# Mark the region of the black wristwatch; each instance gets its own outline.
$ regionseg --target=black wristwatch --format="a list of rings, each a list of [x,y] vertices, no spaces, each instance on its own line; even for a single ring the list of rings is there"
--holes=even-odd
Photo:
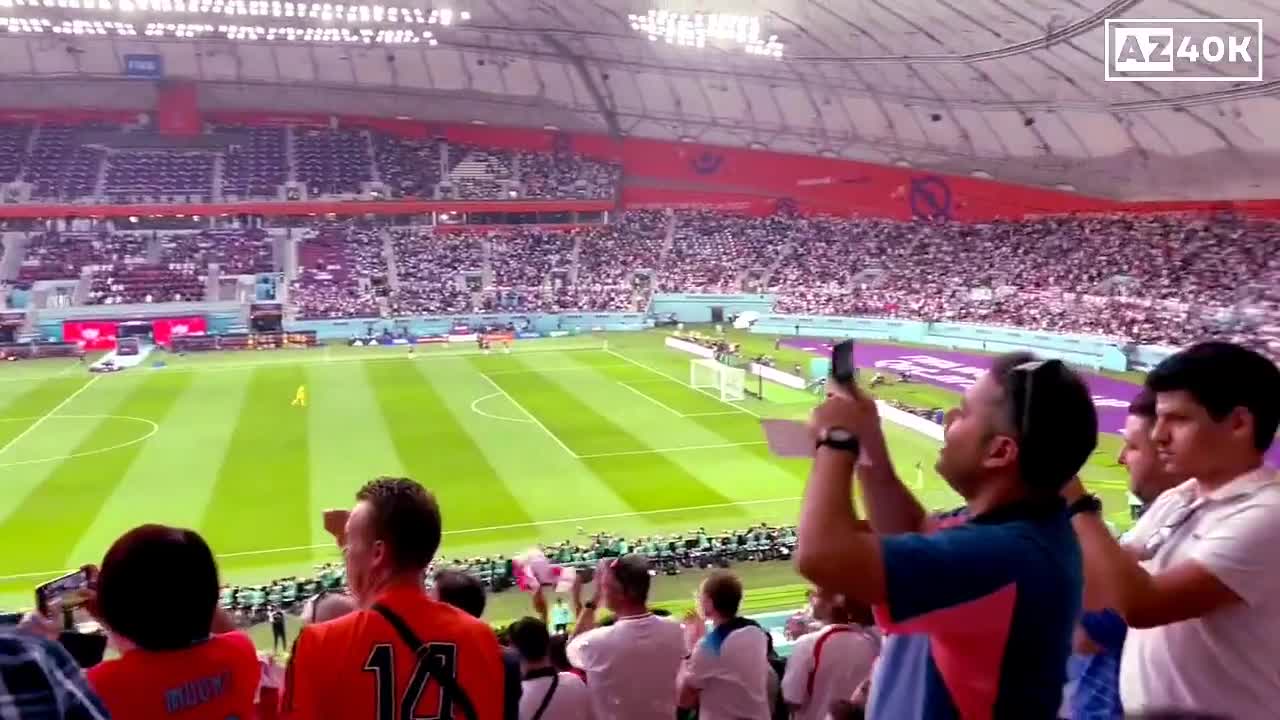
[[[857,454],[861,448],[856,436],[850,431],[844,428],[833,427],[822,430],[814,448],[826,447],[836,450]]]
[[[593,610],[593,611],[597,609],[597,603],[593,601],[588,601],[583,604],[583,608],[587,610]]]
[[[1086,494],[1076,500],[1069,505],[1067,509],[1069,518],[1081,513],[1090,513],[1101,516],[1103,508],[1103,504],[1100,498],[1093,494]]]

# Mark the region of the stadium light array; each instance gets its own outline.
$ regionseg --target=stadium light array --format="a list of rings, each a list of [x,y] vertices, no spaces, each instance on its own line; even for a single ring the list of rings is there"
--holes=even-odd
[[[46,18],[0,17],[0,30],[13,34],[44,34],[86,36],[105,36],[192,39],[201,38],[240,41],[295,42],[309,43],[402,45],[425,43],[430,46],[439,45],[432,32],[408,28],[379,28],[267,26],[230,24],[184,23],[167,23],[153,22],[136,24],[116,21],[61,20]]]
[[[276,0],[0,0],[0,34],[47,34],[89,36],[144,36],[149,38],[210,39],[380,45],[440,44],[429,25],[450,26],[471,20],[471,12],[452,9]]]
[[[328,23],[425,25],[436,24],[447,26],[471,20],[470,12],[445,8],[425,9],[418,7],[310,2],[294,2],[287,0],[0,0],[0,9],[74,10],[144,16],[148,21],[164,15],[219,16],[264,19],[306,19]],[[89,18],[70,18],[75,22]]]
[[[778,59],[783,57],[784,46],[778,39],[777,35],[762,36],[760,17],[726,14],[683,13],[665,10],[649,10],[647,14],[628,14],[628,20],[633,30],[646,36],[650,42],[662,42],[683,47],[704,48],[709,41],[741,45],[748,54],[771,57]]]

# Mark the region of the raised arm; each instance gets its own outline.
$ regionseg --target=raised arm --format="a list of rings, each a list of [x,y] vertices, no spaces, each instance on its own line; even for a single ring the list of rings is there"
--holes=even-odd
[[[879,541],[867,523],[857,518],[852,499],[853,471],[858,458],[856,453],[824,446],[817,449],[803,501],[797,535],[797,545],[794,558],[797,570],[817,586],[830,589],[869,604],[884,601],[885,581]],[[842,396],[832,396],[815,410],[811,423],[817,436],[833,428],[852,429],[859,411],[854,401]]]
[[[899,479],[890,458],[875,400],[868,392],[860,388],[843,388],[836,384],[830,384],[833,393],[849,399],[857,409],[857,425],[852,428],[858,436],[862,447],[857,472],[862,492],[862,499],[870,527],[878,534],[892,534],[924,531],[927,514],[912,492]]]
[[[1260,600],[1264,590],[1271,590],[1280,585],[1269,570],[1265,559],[1280,540],[1280,532],[1264,507],[1240,512],[1231,518],[1231,527],[1215,527],[1205,534],[1195,555],[1156,574],[1150,573],[1141,566],[1131,550],[1117,542],[1098,513],[1080,512],[1071,519],[1083,552],[1087,585],[1101,591],[1100,604],[1118,612],[1130,626],[1138,628],[1156,627],[1198,617],[1223,607]],[[1069,502],[1084,494],[1083,488],[1077,479],[1063,492]]]

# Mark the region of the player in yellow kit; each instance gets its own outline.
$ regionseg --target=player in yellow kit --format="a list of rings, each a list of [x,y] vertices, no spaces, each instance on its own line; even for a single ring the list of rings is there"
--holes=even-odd
[[[305,385],[300,385],[295,392],[295,396],[290,406],[299,407],[307,407],[307,393]]]

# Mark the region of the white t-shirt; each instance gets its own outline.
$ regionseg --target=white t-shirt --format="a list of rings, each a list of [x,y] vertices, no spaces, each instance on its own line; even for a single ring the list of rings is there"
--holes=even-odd
[[[824,720],[833,701],[851,699],[858,686],[867,679],[880,649],[880,637],[872,630],[856,626],[829,626],[799,637],[793,646],[782,683],[782,695],[788,704],[801,707],[792,716],[794,720]],[[814,673],[814,654],[818,641],[830,635],[823,643],[816,673]],[[809,689],[811,674],[813,680],[811,694]]]
[[[768,676],[772,671],[767,658],[768,636],[760,627],[746,626],[731,631],[717,649],[714,640],[714,633],[703,638],[696,646],[684,670],[686,686],[700,690],[698,720],[769,720],[770,714]]]
[[[1280,472],[1262,467],[1197,500],[1195,479],[1162,493],[1125,539],[1128,546],[1151,549],[1151,543],[1163,541],[1152,558],[1141,563],[1151,573],[1159,573],[1188,560],[1197,561],[1244,601],[1201,617],[1155,628],[1130,630],[1123,649],[1120,673],[1121,698],[1126,712],[1165,710],[1202,711],[1242,720],[1276,717],[1280,703]]]
[[[589,694],[586,686],[580,678],[571,673],[561,672],[558,676],[559,682],[542,716],[542,720],[591,720],[592,714]],[[541,706],[552,683],[552,678],[547,676],[523,680],[519,711],[519,720],[531,720]]]
[[[613,626],[596,628],[572,639],[567,646],[568,659],[572,665],[585,671],[595,720],[672,720],[676,711],[676,679],[685,655],[683,632],[680,625],[649,614],[639,616],[620,618]]]

